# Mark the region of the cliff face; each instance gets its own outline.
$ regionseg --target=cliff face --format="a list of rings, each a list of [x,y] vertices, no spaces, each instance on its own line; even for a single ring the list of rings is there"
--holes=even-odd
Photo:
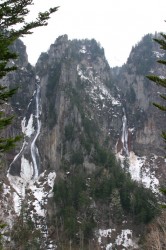
[[[50,48],[48,54],[42,54],[37,63],[37,73],[41,80],[42,111],[42,123],[44,129],[40,136],[41,141],[45,140],[43,151],[44,161],[49,161],[50,167],[57,170],[61,161],[62,157],[68,158],[73,150],[77,150],[80,146],[81,135],[88,138],[97,136],[102,145],[107,138],[111,147],[116,143],[116,137],[122,125],[121,118],[115,115],[119,112],[123,112],[116,87],[112,95],[110,91],[110,87],[114,88],[111,84],[111,76],[110,69],[104,55],[103,49],[98,46],[95,40],[90,41],[86,40],[82,41],[68,41],[67,35],[58,39]],[[73,135],[67,135],[70,128]],[[74,136],[69,141],[67,137]]]
[[[156,62],[160,58],[165,59],[165,54],[153,40],[153,36],[149,34],[144,37],[132,50],[130,54],[127,62],[123,67],[119,69],[117,74],[117,69],[113,69],[114,78],[119,89],[123,91],[122,95],[124,100],[124,107],[125,105],[128,119],[128,125],[132,130],[132,135],[130,138],[130,150],[140,157],[145,156],[147,160],[148,165],[150,161],[150,168],[157,166],[156,173],[158,178],[164,180],[165,178],[165,163],[163,157],[165,154],[164,145],[160,132],[165,130],[165,114],[153,106],[152,103],[163,103],[159,95],[163,90],[162,88],[155,85],[146,78],[146,75],[153,75],[165,76],[165,70],[163,66]],[[160,178],[158,173],[162,173],[162,177]],[[143,163],[146,167],[146,162]]]
[[[159,136],[161,132],[164,128],[164,122],[162,121],[164,114],[159,112],[152,104],[154,102],[162,102],[159,98],[159,93],[163,90],[151,82],[146,78],[146,75],[155,74],[160,76],[163,75],[164,77],[164,69],[162,65],[156,63],[157,59],[165,57],[165,54],[159,48],[155,43],[152,35],[146,35],[139,44],[135,46],[132,50],[129,56],[127,63],[120,69],[119,74],[117,80],[117,84],[119,88],[123,90],[123,95],[125,100],[125,104],[128,110],[129,116],[129,123],[132,123],[133,113],[137,120],[133,125],[136,126],[136,132],[135,137],[134,144],[138,146],[140,153],[143,153],[146,149],[150,152],[155,153],[159,153],[163,154],[163,146],[161,137]],[[153,149],[149,150],[149,147],[153,145]],[[138,114],[142,112],[142,115]],[[145,147],[141,146],[145,145]]]
[[[110,249],[114,246],[120,249],[142,249],[136,244],[143,225],[151,220],[155,214],[154,207],[155,199],[151,193],[142,187],[141,183],[157,194],[159,185],[164,183],[166,177],[163,144],[159,134],[164,130],[165,117],[150,104],[154,101],[158,101],[157,88],[143,76],[151,72],[162,75],[164,70],[156,64],[156,56],[164,56],[154,44],[150,35],[145,36],[141,42],[132,50],[127,63],[122,68],[110,69],[104,55],[104,51],[95,40],[68,40],[67,34],[56,40],[50,47],[48,53],[42,53],[35,68],[28,64],[27,57],[24,45],[19,41],[15,44],[15,48],[21,55],[17,63],[20,69],[4,79],[3,83],[12,87],[22,83],[17,94],[11,99],[11,106],[17,117],[14,124],[7,132],[12,135],[18,134],[22,131],[24,138],[13,152],[9,154],[7,159],[8,171],[7,178],[2,182],[3,188],[1,195],[1,216],[6,218],[7,223],[12,227],[17,227],[17,219],[20,214],[32,222],[34,228],[27,231],[41,232],[37,236],[29,235],[30,241],[29,250],[34,244],[38,244],[36,249],[69,249],[69,246],[92,249]],[[8,239],[8,244],[14,249],[24,242],[19,242],[14,234],[15,238]],[[138,180],[139,186],[131,180]],[[147,197],[152,202],[146,203]],[[22,232],[26,228],[22,226]]]
[[[50,48],[48,54],[42,54],[37,64],[37,73],[41,79],[42,87],[42,98],[43,122],[45,129],[45,134],[40,136],[45,142],[46,148],[43,148],[44,161],[49,163],[51,168],[57,169],[63,157],[69,158],[71,150],[75,150],[80,147],[80,134],[86,135],[84,125],[90,122],[89,131],[93,131],[94,135],[87,135],[87,137],[97,137],[102,146],[107,140],[107,147],[118,155],[121,159],[127,157],[130,162],[131,170],[134,178],[147,168],[152,170],[153,176],[157,175],[151,165],[150,169],[149,164],[155,166],[160,162],[160,169],[157,173],[163,172],[165,164],[163,159],[164,153],[164,145],[160,136],[162,130],[164,130],[164,114],[157,110],[152,104],[154,102],[161,102],[158,96],[159,88],[146,79],[145,75],[151,73],[162,75],[164,70],[156,62],[157,57],[164,55],[154,43],[151,35],[147,35],[143,39],[131,52],[127,64],[122,67],[117,75],[114,69],[111,71],[105,59],[103,49],[98,46],[94,40],[90,41],[86,40],[82,41],[68,41],[67,36],[59,38]],[[72,142],[66,142],[65,131],[68,127],[73,128],[74,137]],[[134,169],[134,165],[139,165],[139,172]],[[139,164],[139,157],[143,157],[145,159]],[[85,152],[87,163],[89,160]],[[163,174],[163,181],[166,175]],[[148,174],[147,178],[152,178]],[[150,182],[146,185],[150,186]],[[158,182],[156,178],[155,182]]]

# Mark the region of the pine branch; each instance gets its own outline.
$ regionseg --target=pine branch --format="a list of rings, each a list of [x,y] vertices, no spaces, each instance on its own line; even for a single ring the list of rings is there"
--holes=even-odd
[[[2,103],[7,102],[10,97],[11,97],[17,92],[18,88],[14,88],[10,90],[7,90],[7,87],[4,87],[0,85],[0,104],[4,104]]]
[[[4,0],[0,2],[0,80],[10,72],[17,70],[17,65],[10,66],[10,61],[18,58],[17,53],[11,51],[11,47],[15,41],[17,39],[27,34],[31,34],[33,29],[42,26],[46,26],[48,23],[49,18],[50,20],[50,15],[58,10],[58,7],[51,8],[47,11],[39,13],[37,18],[33,21],[29,22],[30,23],[25,22],[25,18],[29,13],[30,11],[28,7],[33,5],[33,0]],[[8,102],[9,98],[13,96],[16,92],[17,88],[9,90],[7,87],[5,87],[0,84],[0,105],[4,104],[4,102]],[[1,153],[13,147],[20,137],[16,136],[18,137],[12,138],[0,138],[0,151]],[[12,123],[13,116],[5,117],[5,114],[2,112],[0,112],[0,130],[2,130]],[[21,28],[16,29],[14,28],[16,24],[20,24]]]
[[[14,117],[15,116],[11,116],[3,118],[2,117],[4,114],[4,112],[0,112],[0,130],[4,129],[4,127],[6,127],[11,124]]]
[[[166,95],[160,95],[161,98],[165,100],[166,100]]]
[[[163,111],[166,111],[166,106],[161,105],[156,103],[153,103],[154,106]]]
[[[165,142],[166,142],[166,132],[163,131],[161,135]]]
[[[5,139],[7,138],[2,139],[4,138],[0,138],[0,153],[3,153],[12,149],[16,146],[16,143],[22,139],[22,136],[17,136],[15,137],[13,139],[13,137]]]
[[[162,78],[158,76],[154,75],[150,75],[146,76],[148,79],[154,82],[158,85],[160,85],[165,88],[166,88],[166,78]]]
[[[161,64],[162,64],[166,65],[166,60],[158,60],[157,62]]]
[[[166,50],[166,42],[164,40],[155,38],[152,40],[156,41],[160,46],[161,44],[160,48],[164,50]]]

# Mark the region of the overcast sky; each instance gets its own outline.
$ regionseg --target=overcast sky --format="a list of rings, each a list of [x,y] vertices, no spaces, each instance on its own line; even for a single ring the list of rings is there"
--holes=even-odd
[[[94,38],[105,48],[105,54],[110,66],[119,66],[126,62],[132,46],[139,42],[144,35],[148,33],[163,32],[166,30],[166,10],[166,0],[89,0],[34,0],[35,5],[31,9],[31,13],[30,17],[31,19],[35,17],[39,11],[43,11],[48,9],[52,6],[60,6],[59,11],[53,14],[49,22],[48,26],[35,29],[33,35],[30,35],[23,39],[24,42],[27,47],[28,56],[30,63],[35,64],[41,52],[46,52],[50,46],[56,39],[59,35],[67,34],[70,39],[76,38],[80,39],[89,38]]]

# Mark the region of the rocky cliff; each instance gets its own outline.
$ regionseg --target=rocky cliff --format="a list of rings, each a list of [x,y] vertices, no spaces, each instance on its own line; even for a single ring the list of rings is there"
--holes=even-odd
[[[165,166],[163,144],[160,134],[164,126],[165,119],[164,115],[154,108],[150,102],[158,100],[157,92],[161,91],[146,79],[145,75],[151,72],[163,75],[164,70],[156,64],[157,56],[165,56],[154,43],[151,35],[145,36],[140,43],[133,48],[126,64],[120,68],[110,69],[105,57],[103,48],[94,40],[71,40],[65,35],[58,38],[50,47],[47,53],[42,53],[34,69],[28,62],[24,45],[19,41],[15,44],[15,48],[20,54],[20,59],[16,62],[19,66],[19,70],[4,79],[3,83],[11,87],[21,84],[17,94],[11,99],[11,107],[17,118],[8,133],[14,134],[23,133],[23,139],[14,151],[9,154],[5,163],[8,167],[7,177],[2,180],[1,203],[1,214],[9,226],[10,235],[5,238],[6,249],[15,249],[20,247],[32,249],[95,249],[141,249],[137,241],[146,225],[156,214],[156,197],[160,183],[164,185],[165,177]],[[21,219],[22,227],[18,228]],[[17,229],[15,234],[12,228]],[[25,242],[25,234],[28,242]]]
[[[164,90],[162,89],[151,82],[146,78],[146,75],[154,74],[165,77],[165,68],[156,61],[165,58],[165,54],[153,40],[154,36],[148,34],[134,47],[133,47],[126,64],[119,69],[117,74],[117,69],[112,70],[117,85],[121,91],[125,107],[128,120],[129,134],[129,143],[130,151],[142,158],[142,162],[140,166],[140,171],[144,168],[149,165],[151,170],[153,169],[155,176],[162,182],[159,184],[164,184],[165,176],[165,162],[163,157],[165,156],[164,144],[161,137],[161,131],[165,131],[165,114],[154,107],[151,103],[161,103],[160,93]],[[130,134],[132,129],[132,135]]]

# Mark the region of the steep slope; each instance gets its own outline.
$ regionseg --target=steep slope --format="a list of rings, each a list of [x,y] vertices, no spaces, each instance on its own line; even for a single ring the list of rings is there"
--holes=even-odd
[[[37,145],[37,141],[41,128],[40,114],[41,116],[40,81],[35,72],[35,69],[28,63],[26,49],[21,41],[17,41],[14,46],[14,48],[20,55],[19,60],[10,63],[15,64],[20,68],[14,73],[10,74],[5,78],[4,78],[2,83],[10,88],[19,87],[17,94],[12,97],[11,104],[11,108],[8,108],[9,112],[13,114],[14,113],[17,118],[15,119],[13,125],[5,132],[9,135],[23,134],[23,138],[20,142],[16,149],[8,154],[7,160],[3,159],[3,173],[7,174],[7,178],[3,175],[1,179],[2,190],[1,193],[1,220],[7,223],[8,227],[5,227],[5,249],[19,249],[22,245],[31,249],[35,246],[42,249],[47,249],[50,245],[50,249],[55,249],[48,237],[48,231],[46,217],[46,208],[49,192],[52,190],[55,177],[55,173],[47,172],[43,172],[40,176],[41,170],[41,157],[40,157]],[[4,169],[6,165],[8,169]]]
[[[23,133],[24,137],[17,149],[9,154],[6,163],[9,167],[7,176],[2,183],[3,187],[1,194],[1,217],[5,218],[11,229],[17,229],[15,233],[10,229],[11,233],[6,242],[12,250],[21,246],[36,249],[109,249],[115,247],[119,249],[139,249],[138,240],[146,224],[155,216],[157,207],[155,198],[151,191],[144,188],[142,183],[156,193],[158,192],[159,181],[163,181],[164,164],[162,142],[155,132],[160,130],[159,124],[164,121],[163,115],[158,122],[158,112],[152,109],[148,98],[156,93],[156,89],[151,90],[148,81],[143,78],[145,68],[138,64],[139,60],[145,60],[149,70],[159,70],[153,60],[155,55],[159,55],[156,47],[153,54],[152,38],[148,36],[132,50],[127,64],[120,69],[111,70],[105,58],[104,49],[94,40],[68,40],[67,34],[58,38],[47,53],[42,53],[35,68],[28,64],[24,45],[19,40],[14,47],[21,54],[19,64],[20,70],[4,79],[4,84],[14,86],[20,81],[22,86],[12,100],[11,106],[18,118],[8,132],[14,134]],[[139,185],[130,179],[130,174],[133,179],[139,181]],[[18,231],[18,224],[22,225]],[[20,224],[19,218],[23,218]]]
[[[73,129],[74,139],[74,145],[75,149],[79,148],[81,134],[91,139],[95,139],[95,137],[100,137],[101,145],[107,139],[111,147],[115,144],[117,131],[120,130],[121,124],[121,118],[118,118],[117,113],[122,113],[122,109],[117,90],[112,86],[114,89],[113,97],[107,86],[111,81],[110,69],[106,60],[105,59],[103,49],[98,46],[95,40],[89,41],[88,40],[82,41],[69,41],[65,35],[56,40],[55,44],[51,45],[48,54],[42,54],[37,64],[37,72],[41,80],[42,110],[43,110],[42,117],[44,129],[44,134],[41,135],[42,140],[46,140],[44,151],[47,155],[45,156],[46,161],[48,157],[51,168],[57,169],[60,161],[59,157],[65,154],[67,158],[72,148],[66,148],[65,152],[63,152],[63,141],[69,129]],[[102,137],[99,131],[100,129],[102,132]],[[56,138],[53,142],[52,138]],[[111,135],[108,134],[111,130]],[[69,137],[73,135],[68,134]]]
[[[134,164],[129,167],[130,159],[129,154],[136,156],[131,151],[128,138],[132,135],[133,127],[128,127],[125,101],[121,92],[124,91],[118,89],[111,75],[111,71],[105,59],[103,49],[93,40],[69,41],[66,35],[56,40],[55,44],[51,45],[50,49],[47,54],[42,54],[37,65],[37,71],[42,83],[43,117],[44,134],[39,135],[45,146],[46,147],[42,147],[44,159],[51,169],[56,169],[57,173],[57,182],[54,189],[55,201],[57,205],[56,220],[56,227],[60,228],[58,216],[62,219],[64,225],[58,231],[62,238],[72,237],[74,241],[80,241],[84,237],[89,239],[87,229],[90,237],[97,221],[99,227],[106,228],[113,226],[115,233],[111,244],[116,244],[116,238],[121,234],[119,230],[128,230],[132,233],[127,224],[117,228],[119,221],[125,218],[127,212],[126,207],[131,212],[129,204],[127,200],[123,199],[124,195],[123,188],[131,188],[132,184],[128,185],[129,180],[124,178],[124,171],[127,173],[132,166],[132,178],[139,177],[139,181],[145,181],[146,186],[155,190],[159,182],[156,178],[153,169],[151,173],[149,166],[143,171],[141,176]],[[112,153],[118,151],[124,160],[124,170],[123,174],[116,163]],[[82,209],[85,205],[85,197],[89,197],[92,201],[86,200],[88,209],[89,206],[90,211],[85,212],[83,218],[81,216]],[[68,200],[66,197],[70,196],[74,188],[78,190],[75,195]],[[137,215],[141,221],[147,217],[147,210],[141,220],[139,207]],[[136,196],[136,189],[133,187],[134,192],[127,191],[129,196]],[[81,206],[75,199],[81,199],[80,194],[83,200]],[[109,210],[114,214],[114,218],[108,215]],[[119,205],[119,209],[115,217],[115,208]],[[95,212],[98,206],[103,212]],[[71,222],[67,223],[66,215]],[[73,231],[69,230],[70,227],[75,227]],[[75,181],[78,179],[82,187]],[[87,213],[91,215],[92,220],[88,217]],[[80,232],[76,238],[75,232]],[[70,212],[65,215],[67,208]],[[88,220],[91,225],[84,223]],[[141,164],[144,158],[140,158]],[[122,186],[118,183],[122,180]],[[85,188],[89,185],[89,191]],[[133,206],[137,207],[137,201]],[[95,218],[102,218],[99,221]],[[139,196],[134,198],[139,200]],[[110,184],[114,180],[114,184]]]
[[[165,70],[162,65],[156,62],[157,60],[165,57],[165,53],[159,49],[159,47],[153,40],[154,35],[148,34],[133,48],[129,56],[127,63],[117,72],[117,69],[113,69],[112,73],[114,74],[116,83],[120,90],[122,90],[121,95],[124,101],[124,105],[126,110],[126,114],[128,119],[128,139],[129,151],[131,151],[129,158],[130,163],[137,165],[137,177],[133,172],[134,179],[141,180],[142,173],[147,172],[147,177],[143,181],[144,183],[149,182],[149,186],[154,190],[159,178],[161,186],[165,184],[165,179],[166,175],[164,158],[165,156],[164,144],[161,137],[161,131],[165,131],[165,114],[156,109],[152,104],[154,102],[160,103],[161,101],[159,95],[162,89],[151,82],[146,77],[146,75],[155,74],[160,76],[165,75]],[[152,181],[153,177],[148,179],[148,171],[150,175],[158,178]],[[133,171],[132,166],[129,171]]]

